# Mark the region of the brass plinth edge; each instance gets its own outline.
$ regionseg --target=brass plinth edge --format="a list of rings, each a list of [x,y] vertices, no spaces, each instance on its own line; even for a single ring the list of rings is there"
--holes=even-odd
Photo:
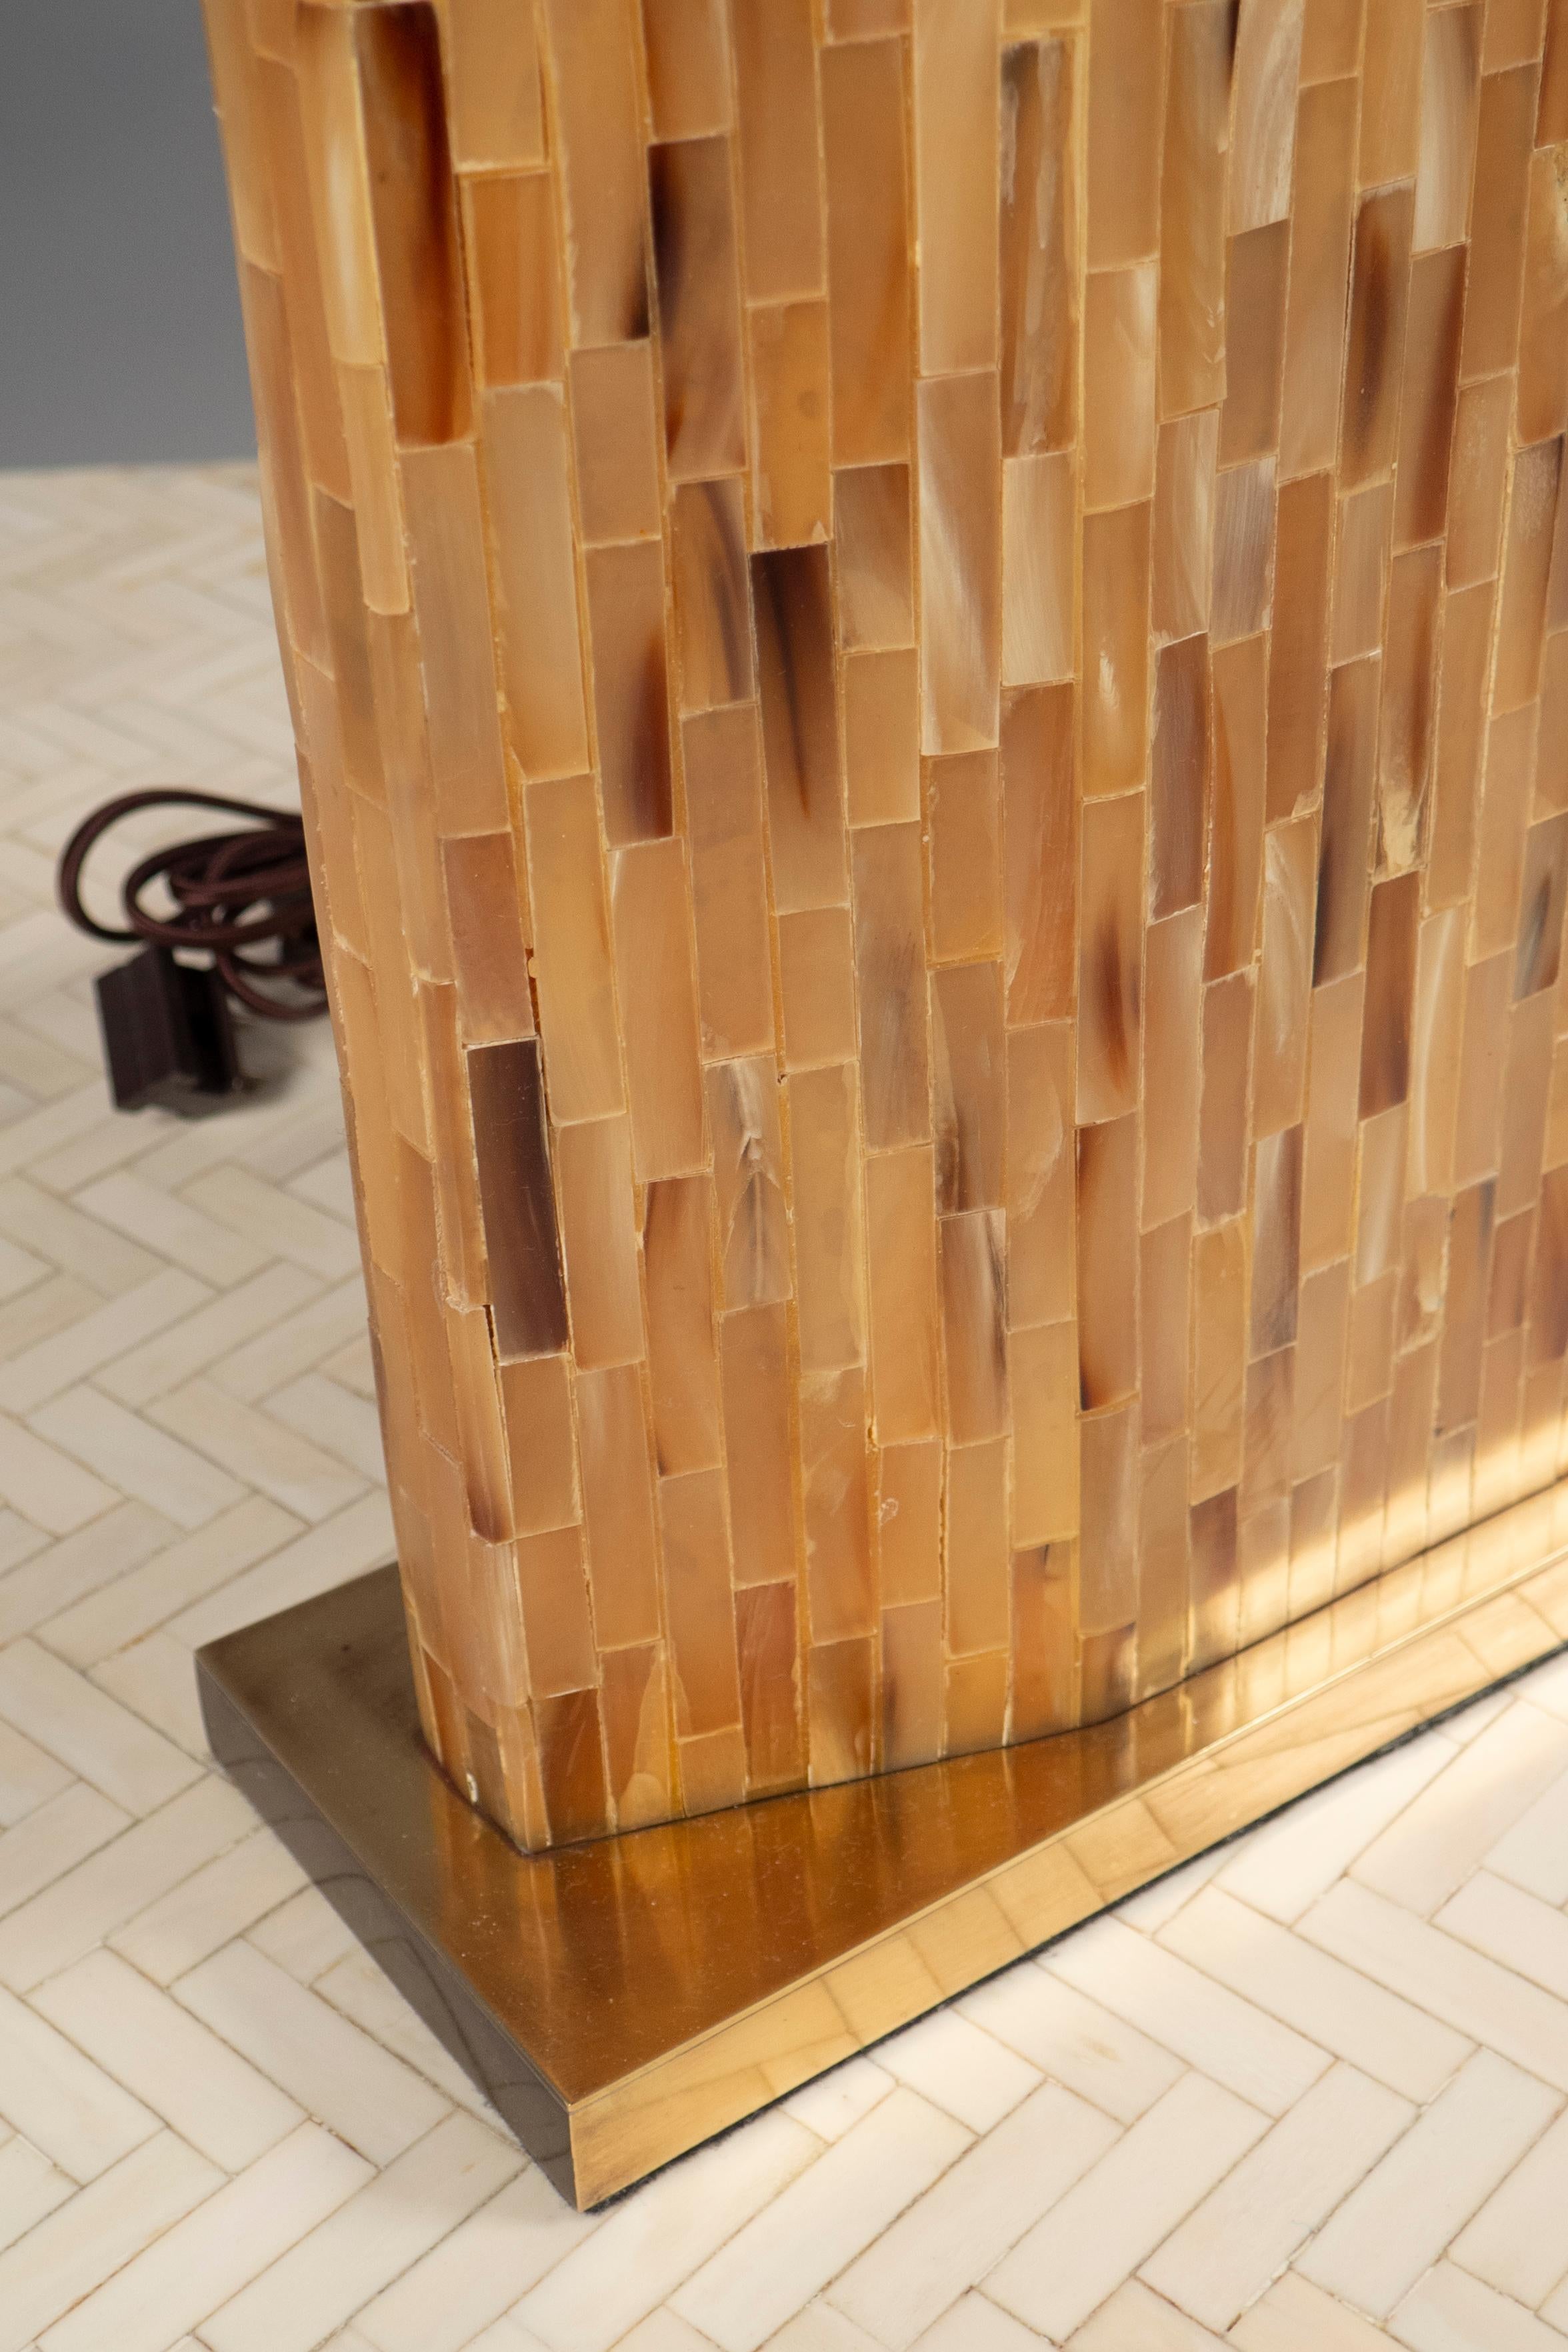
[[[207,1645],[196,1665],[213,1751],[566,2195],[587,2209],[1110,1904],[1568,1643],[1568,1482],[1563,1482],[1357,1589],[1293,1626],[1110,1722],[1058,1737],[528,1856],[517,1850],[445,1780],[421,1744],[395,1570],[383,1569]]]

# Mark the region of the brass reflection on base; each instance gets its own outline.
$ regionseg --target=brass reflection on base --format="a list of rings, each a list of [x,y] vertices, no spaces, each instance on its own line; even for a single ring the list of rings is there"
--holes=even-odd
[[[463,1800],[422,1745],[395,1570],[385,1568],[206,1646],[197,1665],[214,1751],[570,2200],[589,2208],[1161,1874],[1568,1643],[1568,1481],[1487,1521],[1118,1718],[1071,1733],[527,1856]]]

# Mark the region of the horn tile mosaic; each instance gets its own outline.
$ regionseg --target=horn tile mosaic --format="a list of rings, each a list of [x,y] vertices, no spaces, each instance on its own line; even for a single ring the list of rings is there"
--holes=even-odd
[[[455,1778],[527,1848],[1073,1727],[1171,1685],[1559,1475],[1568,1339],[1568,1012],[1559,982],[1567,859],[1568,7],[1234,0],[413,0],[265,7],[207,0],[257,394],[272,556],[350,1116],[398,1542],[426,1733]]]

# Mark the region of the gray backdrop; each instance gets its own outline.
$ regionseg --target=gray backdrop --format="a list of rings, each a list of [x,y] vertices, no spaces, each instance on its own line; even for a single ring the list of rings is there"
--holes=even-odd
[[[252,455],[254,437],[221,165],[197,0],[0,0],[0,467]]]

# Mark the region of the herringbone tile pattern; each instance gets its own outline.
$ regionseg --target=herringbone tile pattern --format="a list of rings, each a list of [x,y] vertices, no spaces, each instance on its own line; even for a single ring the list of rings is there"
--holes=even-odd
[[[212,469],[0,478],[0,2352],[1023,2352],[1045,2343],[1085,2352],[1552,2352],[1568,2346],[1568,1663],[1548,1666],[1006,1974],[592,2218],[568,2212],[205,1757],[193,1697],[192,1645],[375,1562],[390,1546],[327,1029],[251,1040],[267,1080],[247,1104],[201,1127],[110,1113],[100,1076],[89,981],[102,957],[52,912],[51,859],[74,819],[111,790],[172,778],[286,796],[290,761],[249,475]]]

